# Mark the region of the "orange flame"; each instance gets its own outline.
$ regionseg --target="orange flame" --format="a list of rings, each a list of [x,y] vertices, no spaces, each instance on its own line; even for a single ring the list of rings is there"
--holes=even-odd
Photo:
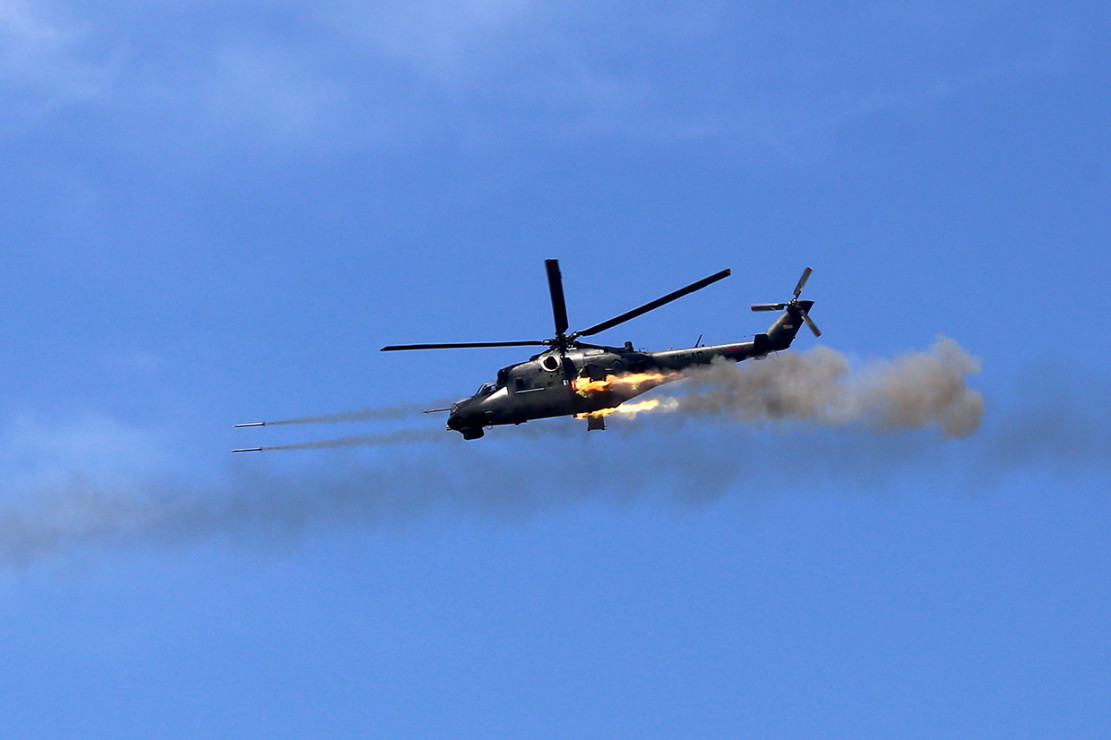
[[[591,380],[587,378],[576,378],[572,380],[572,386],[576,392],[584,395],[593,392],[605,391],[616,385],[623,385],[636,386],[647,383],[659,383],[669,379],[670,375],[658,372],[651,373],[635,373],[623,375],[612,375],[600,380]]]
[[[613,414],[634,416],[639,413],[651,411],[660,411],[667,412],[676,410],[678,406],[678,399],[670,398],[664,399],[651,399],[636,403],[626,403],[616,407],[603,409],[587,413],[576,414],[575,418],[579,419],[604,417]]]

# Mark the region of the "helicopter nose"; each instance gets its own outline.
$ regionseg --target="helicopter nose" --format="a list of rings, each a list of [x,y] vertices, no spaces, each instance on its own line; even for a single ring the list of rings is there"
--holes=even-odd
[[[462,401],[453,404],[447,422],[447,428],[454,430],[459,430],[465,427],[469,426],[466,410],[466,403]]]

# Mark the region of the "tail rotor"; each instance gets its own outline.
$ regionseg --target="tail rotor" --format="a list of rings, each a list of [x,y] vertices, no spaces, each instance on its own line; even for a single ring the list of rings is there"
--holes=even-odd
[[[751,311],[778,311],[787,310],[801,317],[804,322],[816,337],[821,336],[821,331],[809,316],[808,311],[812,304],[812,301],[800,301],[799,297],[812,272],[812,268],[806,266],[794,290],[794,298],[788,303],[755,304],[751,306]]]

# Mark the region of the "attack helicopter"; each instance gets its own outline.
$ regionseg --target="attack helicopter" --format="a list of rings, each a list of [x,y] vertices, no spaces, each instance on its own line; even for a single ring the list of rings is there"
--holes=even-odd
[[[474,395],[454,403],[449,409],[433,409],[428,412],[449,412],[446,429],[460,432],[465,440],[482,438],[487,428],[552,417],[573,416],[586,419],[588,431],[605,429],[605,416],[629,400],[665,383],[681,379],[686,369],[706,365],[718,358],[738,362],[789,348],[803,323],[817,336],[822,334],[808,314],[814,302],[799,297],[813,270],[805,268],[789,302],[751,305],[752,311],[783,311],[772,325],[749,341],[702,347],[700,338],[694,347],[653,352],[635,350],[630,341],[619,347],[590,344],[579,339],[594,336],[728,277],[732,273],[728,268],[648,303],[582,330],[568,333],[569,323],[558,259],[545,260],[556,336],[546,340],[390,345],[380,349],[386,351],[533,346],[547,347],[526,361],[499,369],[493,382],[484,383]]]

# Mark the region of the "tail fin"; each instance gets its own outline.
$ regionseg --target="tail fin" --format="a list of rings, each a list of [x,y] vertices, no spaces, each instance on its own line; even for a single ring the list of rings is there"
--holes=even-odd
[[[773,325],[766,331],[768,351],[778,351],[788,349],[805,321],[808,313],[814,302],[807,300],[798,300],[789,304]]]
[[[800,300],[799,297],[813,270],[808,266],[803,272],[793,292],[794,297],[791,301],[784,303],[754,304],[750,307],[754,311],[784,311],[764,335],[758,335],[754,347],[758,354],[788,349],[804,322],[817,337],[822,333],[808,315],[814,301]]]

